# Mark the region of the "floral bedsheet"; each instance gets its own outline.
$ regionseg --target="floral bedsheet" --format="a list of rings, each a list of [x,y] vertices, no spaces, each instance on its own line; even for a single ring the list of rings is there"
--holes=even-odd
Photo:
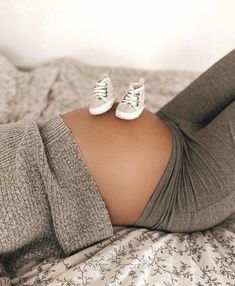
[[[103,286],[129,285],[133,286],[140,285],[146,286],[155,285],[173,286],[174,285],[194,285],[201,286],[208,285],[213,286],[226,285],[231,286],[235,285],[235,216],[229,218],[229,219],[209,230],[189,234],[183,233],[165,233],[161,231],[151,231],[143,228],[123,227],[114,227],[115,231],[114,236],[88,247],[69,257],[62,259],[52,259],[46,260],[42,263],[29,269],[27,273],[20,275],[11,281],[12,285],[33,286],[37,285],[60,286],[90,285]]]

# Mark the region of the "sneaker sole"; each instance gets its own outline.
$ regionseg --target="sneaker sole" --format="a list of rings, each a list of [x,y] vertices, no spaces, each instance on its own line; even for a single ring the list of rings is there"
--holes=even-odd
[[[129,113],[122,112],[117,109],[116,110],[115,114],[118,118],[127,120],[131,120],[136,118],[140,116],[139,115],[143,112],[144,108],[144,107],[139,110],[135,112]]]
[[[111,109],[115,101],[115,98],[110,99],[109,101],[102,105],[96,108],[90,108],[89,106],[89,112],[93,115],[98,115],[103,113]]]

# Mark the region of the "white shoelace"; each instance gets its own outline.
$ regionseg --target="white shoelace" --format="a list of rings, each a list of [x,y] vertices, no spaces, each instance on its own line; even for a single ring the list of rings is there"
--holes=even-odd
[[[95,84],[95,88],[93,94],[93,96],[103,99],[105,101],[107,101],[107,83],[103,82],[99,82]]]
[[[137,110],[138,109],[139,101],[139,97],[140,93],[135,90],[129,90],[125,96],[124,97],[121,103],[121,104],[125,104],[128,103]]]

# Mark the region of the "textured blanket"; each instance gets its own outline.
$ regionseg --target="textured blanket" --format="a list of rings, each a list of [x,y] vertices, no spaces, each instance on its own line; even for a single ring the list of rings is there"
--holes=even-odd
[[[87,248],[73,255],[61,259],[51,258],[38,264],[33,261],[18,271],[18,277],[5,282],[14,285],[55,285],[59,286],[70,285],[170,285],[214,285],[234,285],[235,277],[235,215],[210,230],[190,234],[168,233],[125,227],[116,227],[114,236]],[[113,81],[116,96],[121,97],[126,90],[130,82],[137,81],[139,77],[144,77],[146,81],[147,108],[154,112],[169,101],[198,75],[198,73],[188,72],[170,72],[138,70],[127,68],[119,68],[97,67],[88,65],[76,60],[67,58],[55,60],[35,67],[29,70],[20,70],[10,63],[5,57],[0,55],[0,123],[16,122],[23,118],[30,116],[41,122],[60,112],[65,112],[86,105],[88,101],[88,96],[92,90],[97,79],[104,71],[108,72]]]

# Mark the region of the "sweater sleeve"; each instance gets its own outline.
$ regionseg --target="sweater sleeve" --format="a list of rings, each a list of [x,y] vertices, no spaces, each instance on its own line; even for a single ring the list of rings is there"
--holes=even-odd
[[[50,176],[43,174],[45,181],[46,191],[50,205],[55,232],[58,240],[65,253],[68,254],[82,248],[101,240],[105,239],[113,235],[113,228],[107,208],[100,194],[96,183],[90,172],[83,156],[70,129],[66,126],[61,116],[57,114],[44,124],[40,125],[39,129],[45,149]]]
[[[55,240],[54,245],[58,245],[66,255],[113,235],[113,228],[108,211],[95,182],[77,145],[72,133],[64,123],[61,115],[57,115],[40,124],[30,117],[14,123],[0,125],[0,207],[1,211],[0,222],[0,256],[3,255],[8,266],[16,263],[16,256],[22,255],[21,264],[32,258],[32,253],[36,253],[33,248],[37,249],[37,253],[41,258],[50,254],[52,245],[49,241]],[[7,283],[8,279],[1,278],[1,283]],[[42,247],[41,251],[38,246],[40,241]]]

